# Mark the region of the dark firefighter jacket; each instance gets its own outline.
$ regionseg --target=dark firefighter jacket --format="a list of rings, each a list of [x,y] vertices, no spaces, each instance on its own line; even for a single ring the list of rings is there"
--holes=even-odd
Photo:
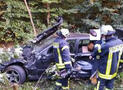
[[[105,41],[101,40],[97,40],[99,41],[94,42],[94,51],[92,52],[96,52],[98,48],[101,48],[99,47],[105,43]],[[100,57],[97,53],[97,55],[95,55],[95,57],[92,58],[99,60],[97,59],[100,59]]]
[[[58,69],[62,69],[66,68],[67,69],[71,69],[71,64],[72,66],[70,58],[70,53],[68,43],[66,42],[67,41],[60,37],[57,37],[53,44],[53,51],[55,59],[56,65]]]
[[[98,45],[97,50],[95,50],[92,54],[93,57],[95,57],[95,55],[99,55],[100,56],[98,70],[98,74],[100,78],[107,79],[109,80],[114,78],[117,74],[118,69],[120,61],[121,55],[122,55],[123,47],[123,42],[119,39],[115,37],[113,37],[111,38],[106,40],[106,43],[102,44],[103,45]]]

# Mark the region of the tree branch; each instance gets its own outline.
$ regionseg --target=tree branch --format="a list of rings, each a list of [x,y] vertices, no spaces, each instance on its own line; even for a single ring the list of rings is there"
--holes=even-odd
[[[26,0],[24,0],[24,2],[28,11],[28,12],[32,26],[33,27],[34,35],[35,37],[37,35],[34,23],[33,21],[31,12]]]

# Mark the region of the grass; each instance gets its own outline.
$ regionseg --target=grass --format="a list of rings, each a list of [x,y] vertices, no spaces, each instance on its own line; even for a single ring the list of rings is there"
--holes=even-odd
[[[37,85],[36,89],[34,89],[36,85],[36,82],[29,82],[22,84],[24,85],[19,85],[19,86],[18,90],[54,90],[55,85],[55,81],[44,80],[40,81],[41,82]],[[88,81],[84,80],[78,81],[70,80],[70,86],[71,90],[93,90],[94,89],[94,85],[90,84]],[[115,81],[115,85],[114,90],[123,90],[123,72],[119,74],[118,75]],[[4,78],[4,82],[2,83],[0,83],[0,90],[14,90],[12,88],[12,84],[11,84],[7,81],[5,77]]]

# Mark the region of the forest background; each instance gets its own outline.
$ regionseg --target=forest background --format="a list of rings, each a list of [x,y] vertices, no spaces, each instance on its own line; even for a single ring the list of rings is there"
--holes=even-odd
[[[112,25],[115,29],[118,28],[123,28],[123,0],[26,0],[28,4],[31,11],[32,17],[36,30],[36,34],[38,34],[43,31],[52,26],[54,22],[56,17],[61,16],[64,18],[64,22],[62,26],[62,27],[71,29],[70,30],[70,32],[89,32],[89,29],[93,28],[97,28],[101,26],[103,24],[108,24]],[[27,9],[25,5],[24,0],[0,0],[0,47],[9,47],[10,44],[15,44],[20,43],[24,44],[25,43],[30,39],[34,38],[35,37],[33,28],[32,27]]]
[[[115,28],[122,28],[123,26],[123,0],[27,0],[28,5],[31,11],[32,17],[36,30],[36,32],[37,34],[41,32],[52,25],[54,23],[54,19],[59,16],[62,16],[64,19],[64,23],[62,26],[66,28],[69,28],[71,32],[89,32],[89,29],[92,28],[98,28],[100,25],[105,24],[109,24],[113,26]],[[34,36],[33,28],[32,27],[27,9],[24,3],[24,0],[0,0],[0,43],[5,43],[12,42],[16,43],[19,42],[24,42],[31,38],[35,37]]]

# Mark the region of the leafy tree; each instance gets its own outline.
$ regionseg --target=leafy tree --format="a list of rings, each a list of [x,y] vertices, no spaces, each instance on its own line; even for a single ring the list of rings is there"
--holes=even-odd
[[[118,26],[123,26],[123,18],[122,16],[123,14],[121,13],[123,9],[123,1],[121,0],[96,0],[92,3],[94,4],[90,4],[90,2],[88,1],[84,1],[84,2],[77,5],[78,6],[72,7],[78,10],[78,13],[74,14],[78,17],[76,18],[75,16],[75,18],[80,20],[78,21],[79,20],[74,20],[77,22],[74,24],[79,25],[78,28],[79,26],[79,31],[81,31],[81,32],[85,30],[86,30],[86,32],[91,28],[98,28],[100,25],[105,24],[110,24],[115,28],[120,27]]]
[[[1,18],[4,20],[1,22],[0,23],[2,30],[0,33],[2,33],[0,40],[1,41],[9,42],[10,41],[21,41],[29,37],[28,33],[29,35],[31,32],[31,26],[29,21],[29,17],[27,13],[26,7],[22,4],[24,3],[18,0],[10,1],[12,0],[5,0],[5,2],[4,2],[6,5],[6,10],[4,14],[3,14]]]
[[[54,22],[54,18],[58,16],[63,16],[64,20],[63,28],[64,27],[68,27],[71,31],[76,32],[89,32],[89,29],[92,28],[98,28],[100,25],[105,24],[110,24],[115,28],[122,27],[123,25],[123,0],[27,0],[27,2],[31,10],[32,15],[35,26],[38,33],[42,32],[41,31],[46,29],[46,28],[51,26]],[[8,42],[11,41],[18,42],[26,40],[33,37],[33,32],[29,17],[28,12],[25,5],[23,0],[3,0],[5,1],[0,1],[0,41]]]

